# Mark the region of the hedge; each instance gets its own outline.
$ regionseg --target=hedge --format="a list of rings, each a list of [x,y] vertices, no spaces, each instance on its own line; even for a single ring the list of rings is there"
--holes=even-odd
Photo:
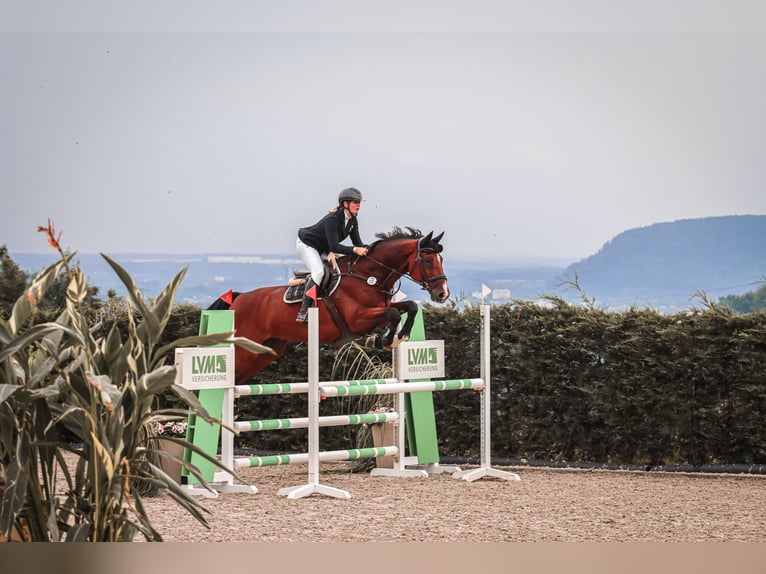
[[[612,312],[551,299],[546,306],[522,300],[492,307],[491,319],[492,456],[518,459],[644,465],[766,464],[766,388],[764,370],[766,355],[766,313],[738,314],[713,306],[668,315],[642,308]],[[479,308],[423,307],[428,338],[445,340],[446,378],[467,378],[479,375]],[[477,457],[480,449],[479,394],[469,391],[433,393],[441,455],[445,457]],[[241,399],[236,405],[236,414],[241,420],[307,416],[306,396],[299,395]],[[305,344],[291,344],[286,354],[250,382],[291,382],[307,380]],[[306,431],[295,430],[242,434],[235,446],[266,451],[305,450]],[[359,446],[368,439],[364,429],[352,427],[320,428],[320,443],[324,451]],[[329,399],[321,403],[320,414],[359,413],[373,407],[374,396],[365,400]],[[320,352],[320,379],[331,380],[338,348],[323,345]],[[379,352],[380,359],[391,361],[389,352]]]

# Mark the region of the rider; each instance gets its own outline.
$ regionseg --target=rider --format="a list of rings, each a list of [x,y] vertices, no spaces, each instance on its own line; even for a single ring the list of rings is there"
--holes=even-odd
[[[357,219],[362,199],[362,194],[358,189],[351,187],[341,191],[338,197],[338,206],[334,208],[318,222],[311,226],[299,229],[296,244],[298,254],[310,271],[310,275],[305,285],[304,296],[296,321],[306,323],[308,310],[312,303],[311,297],[307,294],[312,285],[321,286],[325,271],[320,254],[327,254],[333,252],[345,255],[356,254],[360,256],[366,255],[368,250],[360,238]],[[341,244],[343,240],[350,236],[353,247]]]

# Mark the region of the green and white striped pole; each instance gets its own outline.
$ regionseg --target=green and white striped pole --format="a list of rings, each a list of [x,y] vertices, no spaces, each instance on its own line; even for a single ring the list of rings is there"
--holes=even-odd
[[[302,383],[267,383],[247,385],[238,385],[234,387],[235,397],[246,396],[270,395],[283,394],[304,394],[308,392],[309,382]],[[321,382],[319,384],[320,389],[326,386],[350,386],[395,383],[399,380],[395,378],[357,380]]]
[[[399,422],[399,414],[395,411],[385,413],[376,413],[341,415],[319,417],[318,421],[319,427],[342,426]],[[310,420],[307,416],[296,418],[268,419],[235,422],[233,428],[239,432],[246,432],[287,429],[309,428]]]
[[[384,446],[367,448],[330,451],[325,451],[318,453],[319,462],[327,462],[353,460],[395,455],[399,452],[396,446]],[[300,453],[296,454],[286,454],[255,457],[240,457],[235,460],[235,469],[295,464],[304,464],[310,461],[311,453]],[[296,488],[306,488],[301,486]]]
[[[437,381],[401,382],[380,385],[374,384],[355,386],[323,386],[320,391],[322,397],[336,397],[393,394],[409,392],[461,390],[469,389],[480,390],[484,389],[485,383],[480,377],[475,379],[464,379]]]

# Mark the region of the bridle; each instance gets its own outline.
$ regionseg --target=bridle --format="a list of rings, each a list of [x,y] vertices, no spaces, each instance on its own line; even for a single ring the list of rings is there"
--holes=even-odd
[[[446,274],[435,275],[430,277],[426,277],[425,263],[422,253],[439,253],[436,249],[429,247],[422,247],[419,239],[415,260],[419,267],[421,275],[425,279],[418,281],[407,271],[402,272],[376,259],[368,254],[365,258],[389,272],[383,281],[379,281],[373,276],[364,276],[353,273],[353,266],[362,257],[358,255],[355,260],[349,262],[349,269],[348,276],[355,277],[366,282],[372,286],[377,284],[378,286],[386,295],[391,296],[396,293],[399,289],[386,290],[384,287],[391,279],[392,275],[397,275],[397,281],[404,277],[419,285],[423,290],[428,291],[432,290],[431,283],[442,280],[447,279]],[[370,279],[376,280],[371,284]]]
[[[415,281],[415,279],[408,275],[413,281],[421,285],[422,289],[429,291],[431,290],[430,283],[442,280],[446,280],[447,278],[446,274],[435,275],[430,277],[426,277],[425,265],[424,260],[421,256],[422,253],[438,253],[435,249],[426,247],[422,249],[419,242],[418,249],[416,256],[416,261],[420,267],[421,276],[426,279],[420,282]]]

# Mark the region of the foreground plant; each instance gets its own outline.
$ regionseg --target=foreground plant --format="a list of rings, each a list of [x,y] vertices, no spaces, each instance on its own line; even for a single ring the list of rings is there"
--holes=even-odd
[[[16,302],[7,321],[0,320],[0,516],[0,538],[33,541],[131,541],[139,532],[148,542],[161,540],[144,508],[141,496],[161,489],[205,526],[204,507],[156,464],[165,453],[159,448],[153,426],[194,414],[208,422],[221,423],[209,416],[194,394],[175,384],[176,367],[164,364],[167,353],[176,347],[234,343],[254,352],[272,352],[268,348],[229,333],[187,337],[160,347],[159,341],[170,316],[177,290],[187,270],[180,271],[154,300],[146,301],[127,272],[107,256],[102,254],[126,286],[132,307],[126,333],[120,332],[116,322],[103,337],[92,336],[101,325],[90,326],[80,306],[88,291],[81,269],[69,267],[72,256],[63,252],[52,223],[39,229],[47,235],[49,244],[60,253],[61,259],[40,273]],[[63,269],[69,278],[65,308],[54,322],[34,323],[37,306],[46,291]],[[185,407],[152,410],[159,395],[173,392]],[[184,446],[220,466],[216,460],[179,437]],[[193,465],[183,464],[206,487],[206,482]],[[64,454],[68,451],[74,456],[75,464],[67,464]]]

